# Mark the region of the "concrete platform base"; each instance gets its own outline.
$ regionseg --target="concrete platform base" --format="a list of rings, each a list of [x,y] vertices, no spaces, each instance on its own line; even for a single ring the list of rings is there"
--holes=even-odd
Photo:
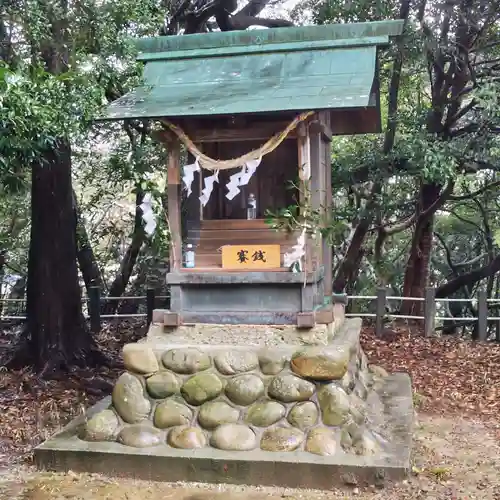
[[[79,438],[88,420],[111,406],[111,398],[104,399],[90,410],[87,415],[78,418],[56,435],[35,449],[35,462],[38,467],[46,470],[63,472],[68,471],[105,474],[109,476],[173,482],[182,481],[241,484],[298,488],[330,489],[345,484],[382,484],[387,480],[400,480],[409,474],[413,415],[412,393],[410,379],[406,374],[394,374],[386,377],[371,393],[383,404],[369,406],[368,422],[378,423],[371,427],[373,432],[383,433],[383,450],[373,455],[359,455],[340,452],[330,456],[319,456],[305,451],[285,452],[270,452],[261,450],[239,451],[225,451],[208,447],[196,449],[178,449],[165,444],[148,448],[135,448],[115,442],[88,442]]]

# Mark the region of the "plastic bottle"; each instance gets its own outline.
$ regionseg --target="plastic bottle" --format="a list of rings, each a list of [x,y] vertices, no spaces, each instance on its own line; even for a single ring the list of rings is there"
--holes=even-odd
[[[247,218],[248,220],[257,218],[257,201],[254,195],[255,194],[250,194],[248,198],[247,205]]]
[[[194,268],[195,266],[195,253],[192,244],[187,244],[186,248],[185,257],[185,267],[188,268]]]

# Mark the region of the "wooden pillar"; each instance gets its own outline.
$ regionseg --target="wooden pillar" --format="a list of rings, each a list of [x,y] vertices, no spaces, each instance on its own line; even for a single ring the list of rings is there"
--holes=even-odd
[[[320,114],[322,127],[322,151],[323,199],[322,203],[325,216],[325,222],[327,225],[331,224],[332,198],[331,142],[332,138],[332,134],[330,126],[330,115],[327,111]],[[324,239],[322,243],[322,254],[323,264],[325,268],[324,283],[324,292],[326,297],[331,297],[333,292],[332,287],[333,278],[332,273],[333,262],[332,261],[332,245],[331,241]]]
[[[167,186],[168,206],[168,219],[171,236],[170,259],[170,272],[177,272],[182,266],[182,246],[180,208],[181,197],[180,174],[180,144],[177,139],[173,139],[167,144],[168,150]]]
[[[310,205],[312,210],[318,213],[322,213],[323,201],[324,180],[323,163],[323,144],[321,132],[321,125],[317,118],[311,124],[309,128],[310,132],[310,166],[311,170],[310,189]],[[322,252],[323,254],[323,245],[321,237],[318,233],[315,241],[311,241],[311,249],[314,269],[320,267],[323,263]]]
[[[310,154],[310,140],[308,122],[301,122],[297,129],[298,157],[299,186],[300,190],[299,201],[301,205],[309,206],[311,202],[310,197],[310,175],[311,171]],[[304,269],[305,272],[312,271],[312,263],[310,249],[309,238],[306,238],[305,250]]]
[[[436,301],[435,303],[435,288],[429,287],[425,288],[424,305],[424,334],[426,337],[430,337],[434,335],[435,331]]]

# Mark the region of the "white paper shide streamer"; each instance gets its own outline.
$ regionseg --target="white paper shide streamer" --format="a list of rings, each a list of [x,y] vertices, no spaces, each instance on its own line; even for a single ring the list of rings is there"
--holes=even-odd
[[[153,199],[151,193],[146,193],[141,204],[139,206],[142,212],[142,218],[145,223],[144,229],[147,235],[150,236],[154,233],[157,225],[156,216],[153,210]]]
[[[212,175],[204,178],[204,187],[199,198],[199,199],[203,207],[205,207],[209,200],[212,192],[214,183],[219,181],[218,179],[219,171],[217,171]]]
[[[198,157],[193,164],[185,165],[183,169],[183,175],[182,179],[184,184],[187,191],[188,197],[192,192],[192,184],[194,180],[194,172],[200,172],[200,167]]]
[[[292,248],[290,252],[284,254],[284,266],[290,268],[296,272],[302,272],[302,264],[301,266],[302,259],[305,255],[306,231],[304,228],[297,240],[297,242]]]
[[[231,200],[240,193],[240,187],[247,185],[261,162],[261,158],[248,161],[242,166],[241,171],[230,176],[229,181],[226,186],[227,190],[226,199]],[[194,181],[194,172],[202,172],[198,157],[194,163],[184,166],[182,179],[188,196],[192,194],[192,184]],[[203,206],[207,204],[213,191],[214,182],[219,182],[219,171],[217,170],[211,175],[204,178],[204,187],[199,198]]]
[[[228,200],[232,200],[236,195],[240,193],[240,189],[239,188],[248,184],[252,176],[256,171],[261,162],[261,158],[257,158],[259,159],[250,160],[245,163],[240,172],[234,174],[230,176],[230,179],[226,187],[228,190],[226,197]]]

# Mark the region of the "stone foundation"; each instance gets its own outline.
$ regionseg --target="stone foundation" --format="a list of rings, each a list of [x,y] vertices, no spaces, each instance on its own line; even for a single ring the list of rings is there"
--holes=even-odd
[[[123,357],[126,370],[116,382],[110,404],[93,413],[85,422],[73,428],[70,441],[82,450],[108,448],[128,455],[147,451],[149,457],[178,456],[178,450],[188,450],[190,457],[215,457],[219,460],[247,461],[251,455],[258,460],[316,464],[318,455],[332,464],[365,467],[372,465],[376,474],[385,466],[404,475],[409,468],[409,449],[412,415],[411,388],[407,376],[390,376],[381,368],[369,365],[359,343],[360,320],[349,320],[327,345],[216,345],[168,343],[168,335],[150,335],[147,342],[124,346]],[[55,452],[49,441],[36,451],[40,458],[49,450]],[[291,485],[277,476],[272,484]],[[248,482],[243,474],[241,479],[231,478],[231,482]],[[187,477],[178,477],[173,480],[187,480]]]

